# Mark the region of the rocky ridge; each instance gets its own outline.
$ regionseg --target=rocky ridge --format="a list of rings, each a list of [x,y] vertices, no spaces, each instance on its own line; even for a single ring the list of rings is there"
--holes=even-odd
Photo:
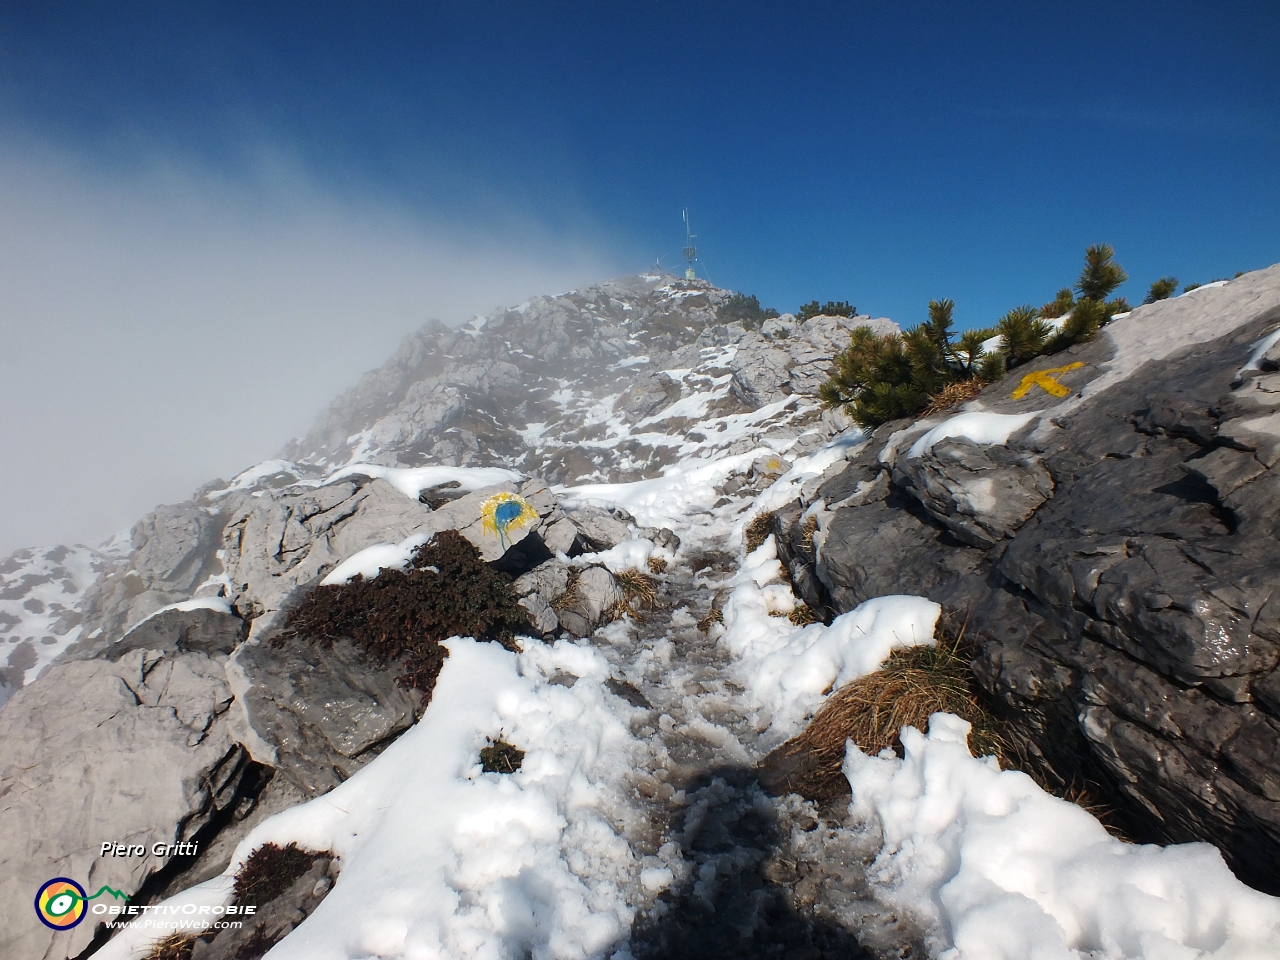
[[[18,689],[0,715],[7,751],[0,759],[0,814],[22,828],[0,843],[11,948],[25,956],[77,956],[102,942],[88,923],[62,935],[26,924],[27,891],[49,876],[68,875],[117,888],[142,903],[220,872],[237,839],[271,813],[318,794],[345,780],[416,720],[422,698],[394,683],[395,666],[378,666],[347,644],[323,653],[296,639],[279,648],[264,642],[297,597],[364,551],[424,540],[439,530],[457,529],[511,576],[538,631],[585,636],[611,617],[625,597],[613,572],[588,557],[640,539],[671,559],[681,544],[669,529],[639,527],[627,512],[583,503],[566,510],[538,474],[562,481],[651,478],[677,459],[757,449],[801,452],[818,448],[848,423],[819,409],[815,394],[831,356],[859,322],[894,330],[890,321],[819,317],[801,325],[786,316],[757,332],[716,322],[715,309],[729,295],[704,283],[645,276],[537,300],[454,331],[428,325],[327,413],[308,441],[295,442],[284,457],[203,487],[190,502],[159,507],[133,527],[127,549],[82,553],[94,582],[76,583],[67,603],[41,610],[59,641],[56,662],[26,663],[33,602],[15,629],[9,676]],[[66,559],[61,547],[41,558],[28,551],[5,562],[14,596],[53,582],[66,592],[67,571],[34,569]],[[484,525],[483,506],[496,495],[520,496],[537,517],[500,539]],[[158,838],[166,843],[195,842],[200,854],[102,858],[94,850],[103,837],[124,843]],[[787,469],[783,456],[771,456],[732,480],[732,491],[748,497]],[[49,750],[81,759],[59,766],[41,762]],[[53,826],[64,808],[95,812]],[[73,708],[64,697],[70,684],[85,701]]]
[[[1096,341],[1021,367],[957,412],[914,423],[886,424],[827,482],[774,514],[779,548],[807,601],[841,612],[881,594],[903,592],[930,597],[957,615],[984,645],[973,669],[1019,730],[1028,761],[1059,787],[1085,783],[1120,808],[1130,836],[1160,842],[1210,840],[1241,875],[1264,890],[1280,891],[1280,696],[1280,557],[1276,506],[1280,501],[1280,352],[1274,333],[1280,318],[1280,268],[1272,267],[1219,289],[1139,308]],[[1006,418],[1007,443],[975,441],[962,421],[975,417]],[[1071,389],[1061,400],[1036,387],[1018,399],[1010,392],[1041,372]],[[815,518],[818,532],[805,536],[806,519]]]
[[[1119,798],[1135,838],[1213,840],[1253,884],[1274,889],[1280,820],[1275,751],[1279,642],[1271,600],[1275,585],[1276,342],[1265,340],[1280,320],[1280,267],[1119,318],[1098,341],[1020,368],[962,409],[916,423],[889,424],[867,440],[815,401],[828,361],[860,318],[776,319],[757,332],[715,322],[724,290],[648,276],[537,300],[454,331],[427,327],[325,413],[315,431],[276,460],[203,488],[187,503],[161,508],[135,526],[128,555],[101,557],[102,575],[61,616],[70,648],[0,711],[1,744],[27,739],[74,758],[61,772],[25,746],[0,756],[0,807],[7,823],[31,823],[0,848],[12,909],[30,912],[25,891],[51,875],[87,876],[151,901],[220,871],[237,839],[266,816],[344,781],[415,721],[422,704],[384,669],[342,644],[323,657],[299,642],[277,649],[264,642],[297,596],[367,551],[401,547],[443,529],[459,529],[508,573],[540,632],[589,637],[625,597],[602,553],[645,542],[644,554],[672,565],[660,611],[628,641],[611,632],[617,695],[653,710],[653,726],[714,830],[740,836],[730,848],[685,823],[685,859],[729,876],[713,899],[754,937],[772,924],[791,948],[856,950],[839,930],[866,914],[851,880],[823,858],[820,837],[846,843],[804,805],[784,800],[788,839],[771,848],[752,819],[766,803],[747,769],[727,779],[710,775],[720,750],[755,742],[724,672],[724,652],[688,611],[711,614],[734,557],[693,530],[646,527],[607,500],[572,497],[572,483],[646,480],[674,462],[743,455],[698,515],[735,516],[753,503],[772,509],[776,544],[796,591],[811,607],[839,613],[880,594],[919,593],[964,616],[985,645],[974,670],[1018,722],[1029,759],[1062,784],[1086,779]],[[200,857],[105,861],[90,856],[101,832],[154,839],[156,823],[172,823],[172,840],[200,840]],[[487,535],[481,509],[496,493],[522,496],[535,515],[505,543]],[[12,941],[21,956],[73,956],[95,948],[86,924],[77,932]],[[57,830],[36,820],[85,803],[85,787],[137,800]],[[676,914],[636,941],[641,953],[689,937],[704,921]],[[844,435],[824,475],[788,481],[789,460]],[[968,415],[1007,417],[1004,442],[973,439],[958,422]],[[660,817],[680,818],[668,781],[639,773]],[[1042,371],[1071,389],[1059,400],[1036,388],[1014,400],[1011,388]],[[861,941],[886,956],[911,935],[867,924]],[[713,723],[730,732],[722,745],[694,747],[677,734]],[[678,638],[682,661],[656,672],[649,647]],[[125,789],[139,767],[166,771],[143,791]],[[806,911],[842,922],[820,936],[798,918]],[[69,709],[62,694],[69,684],[92,695],[84,708]],[[847,902],[815,893],[817,876]]]

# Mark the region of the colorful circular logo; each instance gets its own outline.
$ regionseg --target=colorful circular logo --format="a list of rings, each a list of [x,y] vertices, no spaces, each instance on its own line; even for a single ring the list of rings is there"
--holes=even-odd
[[[84,888],[74,881],[67,878],[55,878],[48,881],[41,886],[35,898],[35,909],[41,921],[47,926],[55,930],[67,930],[79,924],[85,915],[87,898]]]

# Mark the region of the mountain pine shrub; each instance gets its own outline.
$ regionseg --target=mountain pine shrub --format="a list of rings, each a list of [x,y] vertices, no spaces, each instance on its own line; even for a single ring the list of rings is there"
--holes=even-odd
[[[732,295],[717,309],[717,318],[724,323],[741,322],[746,329],[759,329],[765,320],[779,317],[778,311],[772,308],[762,308],[756,295],[745,295],[739,292]]]
[[[514,634],[530,627],[529,617],[510,587],[510,579],[483,562],[477,549],[457,531],[449,530],[439,533],[416,551],[405,570],[386,568],[369,581],[358,575],[347,583],[314,587],[287,616],[284,628],[274,643],[278,645],[296,635],[324,645],[347,637],[380,663],[401,662],[403,670],[399,682],[422,691],[428,700],[447,652],[440,642],[452,636],[471,636],[480,641],[496,641],[509,649],[515,649]]]
[[[1086,298],[1078,301],[1058,332],[1051,338],[1044,348],[1043,353],[1056,353],[1076,343],[1088,342],[1094,339],[1102,326],[1111,318],[1106,304]]]
[[[1002,350],[1008,366],[1012,367],[1030,360],[1041,353],[1053,332],[1052,326],[1038,316],[1035,307],[1024,305],[1009,310],[997,323],[996,331],[1003,339]]]
[[[827,301],[824,305],[815,300],[801,306],[796,313],[797,322],[803,323],[816,316],[837,316],[851,318],[857,315],[856,307],[845,301]]]
[[[1118,287],[1128,279],[1128,275],[1119,264],[1114,261],[1114,249],[1108,244],[1097,244],[1086,248],[1085,265],[1075,288],[1082,298],[1102,302]]]
[[[1154,281],[1151,285],[1147,297],[1143,300],[1144,304],[1149,304],[1171,297],[1177,290],[1179,280],[1175,277],[1167,276]]]
[[[986,361],[978,336],[989,331],[978,331],[954,344],[951,329],[954,304],[951,300],[930,301],[929,320],[900,334],[876,335],[867,327],[857,327],[851,333],[849,346],[835,357],[835,369],[830,379],[819,390],[824,406],[843,408],[860,426],[871,429],[893,419],[917,416],[954,382],[997,376],[1004,368]]]
[[[1057,319],[1069,311],[1074,305],[1074,294],[1070,288],[1061,288],[1053,300],[1045,304],[1038,313],[1045,319]]]

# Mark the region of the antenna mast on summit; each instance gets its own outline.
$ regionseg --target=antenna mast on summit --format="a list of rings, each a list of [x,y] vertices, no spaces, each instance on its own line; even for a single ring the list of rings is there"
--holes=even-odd
[[[683,255],[686,262],[685,280],[692,280],[696,278],[694,265],[697,260],[696,247],[692,244],[695,237],[690,231],[688,212],[686,208],[683,212],[684,223],[686,228],[686,244],[683,250]]]

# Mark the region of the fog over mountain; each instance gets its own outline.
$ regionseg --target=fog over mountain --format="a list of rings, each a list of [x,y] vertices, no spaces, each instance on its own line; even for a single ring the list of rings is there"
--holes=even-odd
[[[0,378],[6,395],[0,435],[9,466],[0,477],[0,497],[17,506],[0,519],[0,552],[46,542],[99,542],[129,524],[156,502],[181,500],[210,476],[229,475],[275,452],[289,436],[306,432],[318,408],[386,356],[403,335],[433,317],[453,326],[497,306],[619,271],[620,242],[598,243],[600,233],[584,220],[582,232],[549,236],[545,228],[517,212],[487,211],[483,222],[467,223],[408,214],[371,195],[337,195],[285,155],[265,150],[234,178],[186,157],[160,154],[125,171],[104,168],[10,128],[0,160]]]

